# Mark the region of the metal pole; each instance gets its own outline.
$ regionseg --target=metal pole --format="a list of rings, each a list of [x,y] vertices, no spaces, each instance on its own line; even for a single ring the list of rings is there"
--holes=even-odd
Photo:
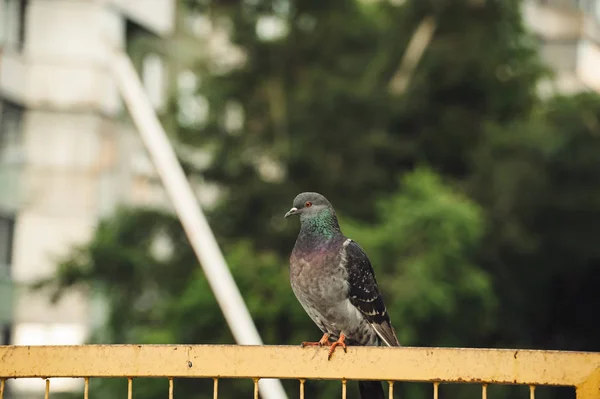
[[[169,196],[220,307],[237,343],[243,345],[262,345],[262,341],[234,280],[228,268],[222,253],[192,190],[166,134],[145,92],[141,82],[128,56],[121,52],[115,52],[111,59],[110,66],[116,79],[117,85],[133,120],[160,176],[165,189]],[[265,379],[259,382],[262,396],[266,399],[282,399],[287,397],[279,380]]]

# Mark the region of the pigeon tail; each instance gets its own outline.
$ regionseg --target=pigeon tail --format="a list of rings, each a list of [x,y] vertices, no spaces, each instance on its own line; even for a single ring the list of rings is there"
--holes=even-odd
[[[385,395],[381,381],[358,381],[358,385],[360,394],[362,399],[385,399]]]

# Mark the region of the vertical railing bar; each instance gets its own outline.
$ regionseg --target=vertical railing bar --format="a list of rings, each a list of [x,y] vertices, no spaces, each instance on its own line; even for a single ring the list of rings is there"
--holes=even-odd
[[[488,384],[482,384],[482,399],[487,399],[487,388]]]
[[[0,380],[0,399],[3,399],[4,395],[5,383],[5,379],[3,378],[1,379]]]
[[[433,399],[438,399],[439,382],[434,382],[433,397]]]
[[[173,399],[174,384],[173,379],[171,376],[169,379],[169,399]]]
[[[258,387],[258,383],[259,379],[257,378],[255,378],[253,379],[254,383],[254,399],[259,399],[259,396],[258,391],[259,393]]]
[[[529,386],[530,390],[530,399],[535,399],[535,390],[536,386],[535,385],[531,385]]]
[[[306,379],[300,379],[300,399],[304,399],[305,380]]]
[[[213,399],[218,399],[218,388],[219,382],[218,378],[213,378],[214,382],[213,387]]]
[[[89,399],[89,377],[86,377],[84,380],[84,399]]]
[[[128,379],[128,399],[132,399],[132,380],[133,380],[130,376]]]
[[[50,380],[48,379],[46,379],[45,382],[45,399],[49,399],[50,384]]]
[[[388,381],[389,387],[389,399],[393,399],[394,393],[394,381]]]
[[[347,391],[347,381],[344,379],[342,379],[342,399],[346,399]]]

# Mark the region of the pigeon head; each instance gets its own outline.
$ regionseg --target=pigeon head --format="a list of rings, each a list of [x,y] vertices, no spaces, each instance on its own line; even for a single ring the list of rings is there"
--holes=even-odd
[[[299,215],[303,219],[307,219],[325,213],[325,212],[333,216],[335,215],[333,208],[329,201],[325,197],[318,193],[314,192],[305,192],[297,195],[293,202],[293,207],[283,216],[286,218],[293,215]]]
[[[331,239],[343,237],[338,222],[335,212],[331,204],[325,197],[318,193],[312,192],[305,192],[296,196],[293,202],[293,207],[285,214],[285,218],[294,215],[298,215],[300,220],[301,228],[297,242],[304,243],[299,246],[308,245],[315,240],[326,240],[323,242],[327,242]]]

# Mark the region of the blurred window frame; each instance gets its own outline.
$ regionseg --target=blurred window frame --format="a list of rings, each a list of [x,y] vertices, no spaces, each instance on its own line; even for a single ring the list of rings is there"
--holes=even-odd
[[[26,16],[29,0],[0,0],[1,4],[0,5],[1,8],[0,15],[2,22],[0,33],[0,45],[5,49],[10,49],[19,52],[23,50],[25,42],[26,22]]]
[[[24,107],[14,102],[0,98],[0,165],[13,165],[22,163],[24,158],[23,143],[23,121],[25,109]]]

